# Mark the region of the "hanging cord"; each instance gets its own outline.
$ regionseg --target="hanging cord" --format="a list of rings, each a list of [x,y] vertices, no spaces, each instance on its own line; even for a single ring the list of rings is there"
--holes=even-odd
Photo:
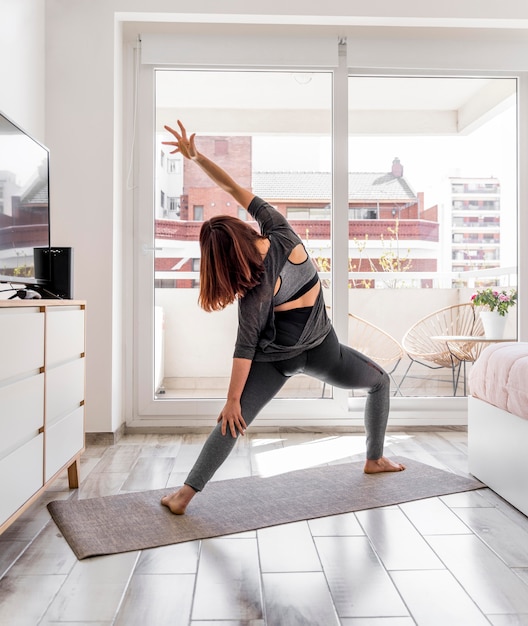
[[[135,64],[134,73],[134,90],[133,103],[132,140],[130,149],[129,166],[127,174],[126,185],[126,190],[132,190],[136,187],[131,183],[133,176],[134,156],[136,136],[137,115],[138,101],[139,77],[141,42],[140,36],[138,34],[135,50],[135,55],[134,60]]]

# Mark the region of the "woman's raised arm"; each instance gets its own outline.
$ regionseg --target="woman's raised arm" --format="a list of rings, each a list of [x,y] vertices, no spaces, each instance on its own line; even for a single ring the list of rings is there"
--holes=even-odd
[[[179,153],[186,158],[193,161],[208,175],[211,180],[235,199],[237,203],[247,209],[255,195],[249,190],[241,186],[224,170],[209,158],[199,152],[195,145],[195,133],[192,133],[188,138],[186,130],[182,123],[178,119],[179,132],[166,125],[165,129],[175,137],[175,141],[167,141],[161,142],[166,145],[175,147],[170,154]]]

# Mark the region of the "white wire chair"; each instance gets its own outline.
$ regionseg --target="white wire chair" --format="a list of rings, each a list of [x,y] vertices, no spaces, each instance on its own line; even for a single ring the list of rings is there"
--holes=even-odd
[[[353,348],[369,357],[386,371],[390,377],[395,387],[394,396],[398,393],[401,395],[400,387],[394,378],[393,374],[404,356],[404,351],[402,345],[393,337],[388,333],[375,325],[353,314],[349,313],[348,319],[349,323],[349,345]]]
[[[390,377],[395,388],[394,395],[398,393],[401,395],[400,386],[392,376],[405,354],[405,353],[400,343],[388,333],[373,324],[362,318],[350,313],[348,315],[348,345],[371,359],[385,370]],[[325,386],[323,386],[323,396],[324,394]]]
[[[443,308],[423,318],[414,324],[405,334],[402,340],[403,349],[411,361],[405,373],[400,382],[401,387],[413,364],[418,363],[431,369],[450,368],[452,373],[453,387],[453,395],[456,395],[460,373],[461,363],[476,361],[484,344],[470,342],[458,344],[459,354],[464,353],[464,358],[457,358],[453,351],[449,349],[447,341],[433,338],[441,336],[474,337],[484,335],[484,331],[479,315],[480,307],[476,307],[470,303],[464,303]]]

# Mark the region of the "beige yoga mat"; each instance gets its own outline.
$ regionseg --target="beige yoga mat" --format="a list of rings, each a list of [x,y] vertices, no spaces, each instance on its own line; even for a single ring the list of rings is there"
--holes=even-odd
[[[482,488],[483,484],[476,480],[445,471],[405,458],[399,458],[408,468],[403,472],[367,475],[362,472],[363,463],[348,463],[304,469],[270,477],[252,477],[210,482],[204,490],[194,498],[183,517],[174,515],[160,503],[161,497],[175,488],[122,494],[80,500],[54,501],[47,505],[52,517],[78,558],[145,549],[182,542],[231,534],[277,525],[396,504],[409,501]]]

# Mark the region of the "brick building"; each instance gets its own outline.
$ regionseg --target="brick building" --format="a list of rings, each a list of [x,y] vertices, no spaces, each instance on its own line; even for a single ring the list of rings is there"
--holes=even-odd
[[[424,193],[416,194],[404,176],[402,163],[395,157],[388,172],[354,172],[349,174],[349,195],[348,204],[350,252],[349,257],[349,271],[364,272],[383,271],[388,258],[395,270],[399,267],[418,272],[436,272],[439,249],[438,207],[424,208]],[[228,171],[237,181],[268,201],[286,216],[307,247],[325,270],[330,268],[331,195],[332,179],[330,172],[252,172],[251,137],[200,137],[199,149]],[[173,247],[175,254],[165,253],[163,258],[156,258],[156,273],[164,273],[156,281],[157,287],[192,287],[197,283],[193,278],[173,279],[167,273],[177,268],[179,272],[194,272],[199,268],[199,249],[197,245],[201,223],[214,215],[226,214],[247,220],[248,215],[230,196],[218,188],[196,165],[185,161],[183,165],[183,188],[179,203],[180,209],[179,220],[156,219],[156,247]],[[367,286],[367,282],[363,282],[352,286]],[[404,258],[406,263],[399,263]]]

